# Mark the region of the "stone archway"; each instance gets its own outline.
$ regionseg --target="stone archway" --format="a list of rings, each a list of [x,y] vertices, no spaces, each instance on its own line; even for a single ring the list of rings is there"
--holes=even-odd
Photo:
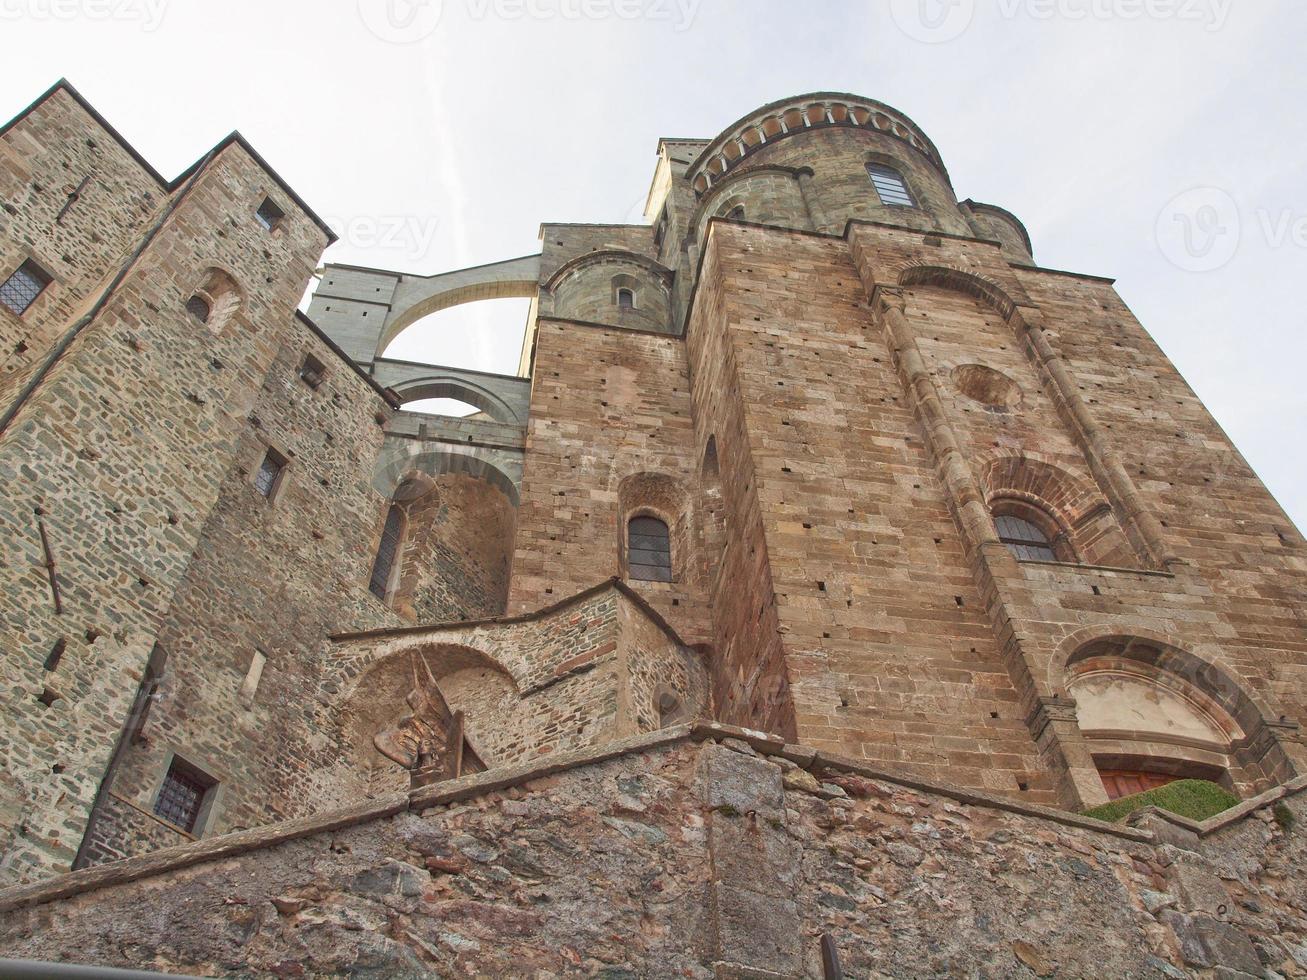
[[[432,705],[463,717],[463,737],[480,765],[493,766],[510,754],[514,731],[511,720],[518,697],[516,681],[503,666],[484,652],[457,644],[434,643],[393,653],[372,664],[357,680],[345,698],[341,712],[342,752],[349,767],[365,774],[372,792],[404,791],[409,788],[410,770],[385,752],[378,743],[399,729],[414,715],[429,714]],[[429,717],[420,724],[437,727]]]
[[[1055,689],[1074,699],[1078,728],[1099,770],[1127,767],[1150,772],[1215,779],[1243,796],[1252,795],[1295,775],[1294,765],[1277,736],[1275,717],[1248,692],[1230,670],[1168,638],[1145,631],[1077,634],[1063,643],[1064,654],[1050,665],[1050,677]]]

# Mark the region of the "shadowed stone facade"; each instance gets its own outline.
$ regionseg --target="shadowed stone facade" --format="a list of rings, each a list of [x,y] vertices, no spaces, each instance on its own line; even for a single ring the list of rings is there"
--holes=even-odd
[[[1061,974],[1307,970],[1303,921],[1292,872],[1298,838],[1265,822],[1284,785],[1293,811],[1307,761],[1297,724],[1307,710],[1307,545],[1106,278],[1040,268],[1020,220],[998,206],[958,200],[935,144],[898,110],[851,95],[817,94],[762,107],[710,140],[663,140],[643,225],[543,224],[540,255],[427,276],[329,264],[305,316],[295,310],[332,233],[238,134],[172,182],[161,177],[65,82],[0,131],[0,283],[31,262],[50,280],[30,305],[0,304],[0,502],[4,720],[0,725],[0,879],[16,907],[109,882],[118,914],[144,900],[130,868],[149,868],[166,908],[224,894],[236,912],[203,916],[195,948],[94,941],[98,898],[35,906],[5,925],[0,952],[218,973],[503,973],[530,944],[533,969],[554,974],[820,976],[819,936],[830,935],[852,975]],[[1211,779],[1260,806],[1223,826],[1219,854],[1174,838],[1194,829],[1111,830],[1070,815],[1109,798],[1102,772]],[[385,350],[407,325],[455,304],[510,295],[532,299],[518,378],[395,360]],[[226,842],[267,858],[246,884],[184,870]],[[692,748],[657,731],[709,720],[739,727],[732,747]],[[404,409],[422,398],[461,398],[478,414],[454,419]],[[1116,938],[1097,951],[1063,939],[1105,921]],[[968,916],[955,938],[928,933],[933,913]],[[1204,905],[1213,875],[1245,912]],[[498,799],[507,772],[529,788]]]

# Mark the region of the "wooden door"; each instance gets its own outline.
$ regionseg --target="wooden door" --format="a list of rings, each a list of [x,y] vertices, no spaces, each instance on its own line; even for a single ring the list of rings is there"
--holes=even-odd
[[[1111,801],[1162,787],[1176,781],[1179,777],[1157,773],[1123,770],[1100,770],[1100,775]]]

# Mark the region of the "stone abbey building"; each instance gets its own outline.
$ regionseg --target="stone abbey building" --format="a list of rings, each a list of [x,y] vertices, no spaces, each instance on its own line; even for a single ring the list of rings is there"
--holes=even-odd
[[[1307,970],[1307,906],[1293,826],[1307,781],[1307,548],[1304,539],[1105,278],[1039,267],[1023,224],[1002,207],[959,199],[933,141],[903,113],[867,98],[823,92],[765,105],[708,139],[661,140],[643,225],[543,224],[539,254],[431,276],[327,264],[306,315],[296,310],[333,233],[237,133],[175,179],[164,179],[66,82],[0,130],[0,505],[3,702],[0,761],[0,954],[240,975],[832,976],[838,958],[851,975],[1256,975]],[[532,300],[518,375],[504,376],[386,358],[389,343],[418,319],[457,304],[504,296]],[[1218,826],[1152,815],[1137,827],[1109,827],[1076,815],[1090,806],[1183,776],[1211,779],[1246,801]],[[463,419],[405,410],[425,398],[458,398],[479,410]]]

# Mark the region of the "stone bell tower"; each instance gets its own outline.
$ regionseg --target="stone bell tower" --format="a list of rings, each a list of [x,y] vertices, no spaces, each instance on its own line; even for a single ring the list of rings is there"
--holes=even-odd
[[[886,105],[842,95],[818,94],[766,105],[705,143],[664,143],[651,202],[663,263],[676,268],[693,409],[696,469],[721,718],[796,735],[804,743],[940,779],[1076,807],[1102,802],[1119,776],[1206,775],[1246,792],[1280,781],[1307,762],[1294,722],[1305,706],[1302,603],[1306,590],[1302,537],[1105,278],[1039,267],[1021,221],[1000,207],[958,199],[941,155],[919,126]]]
[[[1023,224],[1002,207],[959,199],[939,150],[910,118],[873,100],[826,93],[780,101],[749,114],[711,140],[663,140],[646,212],[653,234],[628,226],[544,225],[538,302],[523,354],[534,383],[509,607],[522,612],[585,584],[595,567],[636,578],[626,555],[635,517],[652,514],[669,528],[671,581],[632,581],[683,634],[709,652],[720,719],[777,732],[832,752],[1034,801],[1078,807],[1103,801],[1119,779],[1206,775],[1244,793],[1283,778],[1305,762],[1295,723],[1307,694],[1301,686],[1304,579],[1301,536],[1105,278],[1039,267]]]

